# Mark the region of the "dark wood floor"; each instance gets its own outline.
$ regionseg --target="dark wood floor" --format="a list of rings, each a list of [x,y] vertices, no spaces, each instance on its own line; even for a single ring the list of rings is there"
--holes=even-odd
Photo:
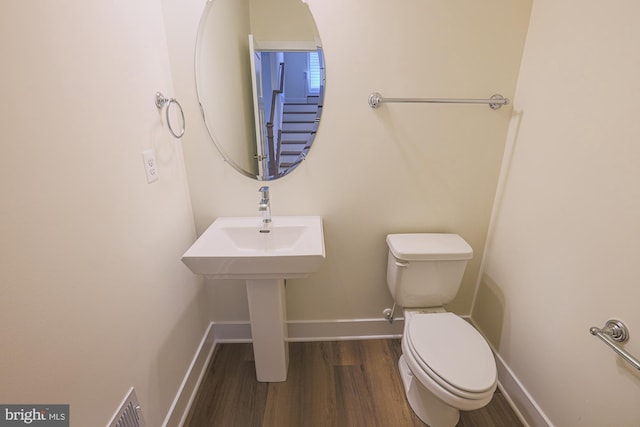
[[[290,343],[290,361],[287,381],[279,383],[260,383],[256,381],[251,344],[221,344],[216,350],[185,424],[186,427],[234,426],[243,427],[262,426],[266,427],[333,426],[347,427],[358,426],[368,427],[375,426],[424,426],[407,404],[397,364],[401,351],[400,340],[366,340],[299,343]],[[476,411],[462,412],[458,427],[523,427],[501,394],[497,392],[489,406]]]

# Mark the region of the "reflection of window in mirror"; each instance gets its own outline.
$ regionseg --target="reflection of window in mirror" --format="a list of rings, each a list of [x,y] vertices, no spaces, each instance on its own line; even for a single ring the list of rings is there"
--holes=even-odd
[[[308,89],[309,93],[315,95],[319,94],[320,88],[320,67],[319,56],[317,50],[312,52],[308,52],[307,56],[308,62]]]

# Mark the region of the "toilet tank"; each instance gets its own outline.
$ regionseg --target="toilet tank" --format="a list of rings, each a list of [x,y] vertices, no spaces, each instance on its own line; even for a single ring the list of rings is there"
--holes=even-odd
[[[473,252],[468,243],[457,234],[441,233],[413,233],[409,234],[389,234],[386,239],[389,248],[387,268],[387,283],[390,291],[396,303],[404,307],[439,307],[449,303],[454,299],[459,289],[466,266],[468,260],[472,258]]]

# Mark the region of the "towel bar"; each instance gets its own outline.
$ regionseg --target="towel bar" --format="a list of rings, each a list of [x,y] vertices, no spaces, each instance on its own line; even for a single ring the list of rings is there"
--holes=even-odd
[[[375,92],[369,95],[368,103],[371,108],[378,108],[383,103],[447,103],[482,104],[488,104],[490,108],[495,110],[500,108],[504,105],[508,105],[511,101],[499,94],[495,94],[488,99],[464,99],[442,98],[385,98],[379,93]]]

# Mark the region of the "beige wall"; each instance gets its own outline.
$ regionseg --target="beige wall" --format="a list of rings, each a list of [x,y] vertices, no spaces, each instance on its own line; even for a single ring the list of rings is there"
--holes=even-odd
[[[318,35],[314,20],[310,14],[307,6],[299,0],[250,0],[251,31],[257,41],[314,41]]]
[[[195,63],[195,73],[198,77],[198,99],[202,106],[210,134],[214,140],[239,142],[234,144],[225,144],[222,150],[227,158],[233,159],[237,167],[254,175],[258,175],[258,165],[253,156],[256,152],[256,148],[252,84],[248,34],[250,33],[249,0],[218,0],[209,4],[199,28],[198,42],[200,46],[198,51],[204,53],[197,56]],[[200,116],[193,119],[200,120]]]
[[[270,184],[273,215],[318,214],[324,218],[327,258],[320,271],[307,279],[289,281],[287,289],[288,316],[292,320],[382,318],[382,309],[392,304],[385,282],[386,253],[385,234],[394,232],[447,231],[460,233],[476,250],[459,296],[450,309],[463,314],[469,312],[491,210],[511,111],[509,107],[494,112],[485,106],[386,105],[374,112],[366,102],[373,90],[389,96],[485,98],[497,92],[512,97],[528,20],[529,2],[493,0],[480,4],[466,0],[425,2],[369,0],[331,1],[309,1],[325,51],[327,72],[325,108],[317,137],[308,159],[293,174]],[[216,217],[232,215],[257,216],[258,182],[241,176],[222,161],[198,120],[193,119],[183,142],[197,230],[201,233]],[[192,72],[193,50],[199,16],[205,2],[198,0],[174,2],[166,0],[169,44],[176,88],[190,119],[198,116]],[[218,282],[207,287],[208,298],[214,306],[214,320],[248,320],[244,285],[236,282]]]
[[[497,200],[486,257],[486,265],[473,316],[494,343],[500,355],[553,424],[559,427],[639,426],[640,422],[640,376],[587,330],[592,326],[602,327],[608,318],[621,318],[630,329],[631,339],[625,347],[640,357],[640,328],[638,260],[638,243],[640,239],[640,127],[638,100],[640,96],[639,3],[629,0],[607,5],[597,1],[535,0],[514,106],[501,182],[501,195]]]
[[[69,0],[33,4],[18,0],[6,0],[0,7],[1,102],[0,209],[0,342],[0,403],[70,403],[72,426],[105,426],[131,386],[135,386],[149,426],[161,425],[204,332],[206,321],[199,296],[200,283],[179,261],[180,256],[193,240],[194,233],[180,144],[170,137],[153,102],[157,90],[174,95],[160,2],[153,0],[112,2]],[[141,152],[149,147],[155,148],[161,180],[151,185],[146,183]]]

